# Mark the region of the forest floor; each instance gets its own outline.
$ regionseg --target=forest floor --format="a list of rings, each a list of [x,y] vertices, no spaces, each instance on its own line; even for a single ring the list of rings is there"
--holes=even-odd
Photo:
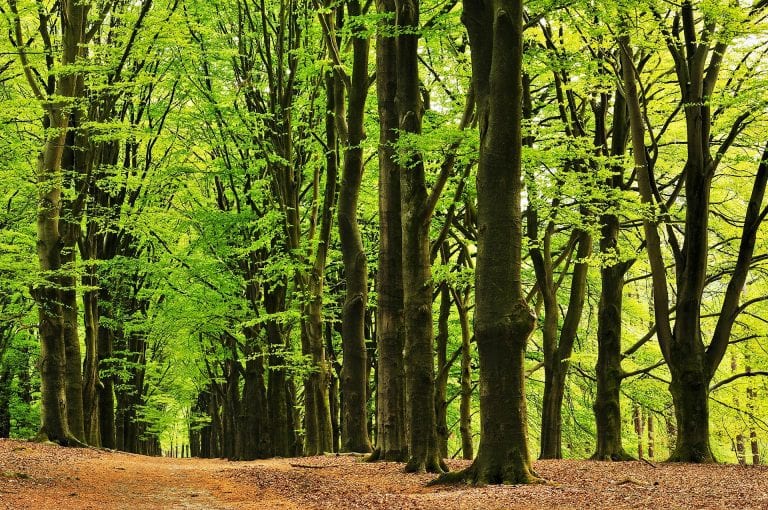
[[[540,485],[488,487],[448,486],[426,487],[433,475],[404,474],[401,463],[362,463],[357,457],[332,456],[241,462],[219,460],[158,458],[93,449],[75,449],[10,440],[0,440],[0,509],[266,509],[406,509],[445,510],[609,508],[685,509],[768,508],[768,469],[727,465],[693,465],[635,462],[618,463],[583,461],[538,461],[534,469],[548,481]],[[453,470],[468,464],[459,460],[449,464]]]

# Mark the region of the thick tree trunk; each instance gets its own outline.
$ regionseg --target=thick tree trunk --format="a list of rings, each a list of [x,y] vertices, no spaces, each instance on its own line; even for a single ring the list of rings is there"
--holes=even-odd
[[[678,360],[674,365],[682,365],[685,369],[681,374],[678,367],[670,365],[670,370],[673,374],[670,389],[673,399],[677,428],[675,447],[668,461],[705,463],[714,461],[709,439],[709,408],[708,379],[700,370],[692,360]]]
[[[292,457],[295,444],[294,432],[289,427],[289,413],[288,384],[285,366],[287,362],[284,354],[285,344],[281,324],[275,320],[269,320],[266,325],[269,351],[269,364],[267,390],[268,412],[270,423],[270,439],[274,456]],[[272,289],[266,289],[264,302],[267,313],[272,314],[284,310],[285,292],[283,287]]]
[[[601,293],[598,311],[598,358],[596,368],[596,395],[593,407],[595,415],[597,431],[597,448],[592,460],[630,460],[631,456],[627,454],[622,445],[621,422],[620,389],[623,372],[621,366],[621,335],[622,327],[621,320],[625,264],[615,264],[601,268]],[[613,221],[618,232],[618,219],[614,216]],[[602,229],[606,230],[606,223]],[[603,239],[607,239],[604,233]]]
[[[39,156],[37,180],[39,192],[38,196],[39,204],[37,215],[37,252],[40,268],[47,282],[34,292],[39,310],[39,322],[38,326],[41,345],[40,360],[41,394],[41,428],[37,438],[56,442],[64,445],[79,442],[70,430],[67,417],[68,412],[66,388],[66,352],[63,334],[64,326],[63,311],[54,273],[61,269],[61,237],[59,231],[61,204],[61,161],[65,140],[65,131],[68,121],[60,109],[52,109],[48,114],[52,134]]]
[[[479,237],[477,254],[475,332],[480,364],[480,397],[481,437],[476,460],[465,471],[443,476],[442,481],[461,479],[474,483],[528,483],[539,480],[532,469],[527,440],[524,359],[526,343],[535,326],[535,319],[524,298],[521,285],[522,247],[521,189],[522,60],[523,52],[522,31],[523,4],[519,1],[495,0],[487,3],[476,0],[465,0],[462,20],[469,32],[472,56],[473,83],[477,96],[477,108],[480,131],[480,156],[477,180],[478,205],[477,216]]]
[[[239,430],[241,437],[239,444],[240,448],[237,456],[242,460],[250,460],[270,457],[271,453],[266,387],[264,377],[264,369],[263,354],[258,345],[258,335],[250,327],[246,332],[246,340],[248,347],[243,380],[242,400],[240,410],[241,419]]]
[[[396,103],[397,74],[395,38],[388,34],[386,29],[378,37],[376,46],[377,74],[377,92],[380,132],[378,156],[379,164],[379,223],[380,227],[379,264],[376,281],[377,291],[377,335],[378,355],[377,386],[377,448],[372,458],[393,461],[405,461],[408,453],[406,438],[404,368],[403,352],[404,346],[403,289],[401,248],[402,241],[399,169],[394,160],[394,144],[397,139],[398,119]],[[395,14],[395,0],[377,0],[377,11],[381,14]]]

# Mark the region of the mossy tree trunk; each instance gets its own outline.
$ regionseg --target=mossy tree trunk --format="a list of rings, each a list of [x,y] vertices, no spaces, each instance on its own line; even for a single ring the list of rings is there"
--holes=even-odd
[[[480,133],[480,156],[477,180],[478,205],[477,216],[479,233],[476,271],[475,333],[480,363],[480,396],[481,436],[477,457],[470,467],[461,472],[444,476],[443,481],[461,479],[473,483],[530,483],[539,479],[532,469],[527,440],[527,424],[525,392],[524,354],[527,341],[535,326],[535,319],[524,298],[521,286],[522,238],[521,196],[523,4],[519,1],[495,0],[489,2],[465,0],[463,19],[470,37],[473,77]]]
[[[377,445],[371,460],[405,461],[408,453],[406,437],[405,408],[404,362],[403,358],[404,338],[401,213],[399,168],[394,159],[394,145],[398,137],[398,119],[396,99],[398,73],[396,55],[396,40],[390,32],[394,24],[395,0],[376,0],[377,13],[393,16],[381,22],[385,25],[377,37],[376,48],[376,79],[379,121],[379,146],[378,150],[379,172],[379,265],[376,277],[377,301],[377,335],[378,357],[377,380]]]

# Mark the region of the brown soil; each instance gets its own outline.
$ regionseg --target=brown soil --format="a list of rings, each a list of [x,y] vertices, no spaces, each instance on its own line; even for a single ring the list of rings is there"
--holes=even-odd
[[[75,449],[0,439],[0,508],[15,509],[297,509],[405,509],[445,510],[460,509],[644,508],[651,509],[768,508],[768,468],[708,465],[652,464],[640,462],[616,463],[581,461],[543,461],[535,463],[535,470],[549,482],[540,485],[473,488],[465,486],[425,487],[434,476],[405,474],[400,464],[388,463],[366,464],[353,457],[334,456],[242,462],[218,460],[157,458],[91,449]],[[453,461],[451,468],[456,469],[467,464]]]

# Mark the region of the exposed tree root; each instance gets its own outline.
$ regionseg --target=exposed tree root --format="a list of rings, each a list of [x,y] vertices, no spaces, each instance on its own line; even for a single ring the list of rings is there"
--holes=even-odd
[[[709,448],[702,449],[698,449],[691,447],[677,447],[672,454],[667,460],[667,462],[700,463],[698,464],[715,464],[717,461]]]
[[[47,442],[56,444],[64,447],[87,448],[87,444],[78,440],[73,434],[67,434],[64,438],[51,437],[45,429],[41,429],[32,440],[34,442],[41,443],[45,443]]]
[[[606,461],[621,462],[637,460],[629,454],[622,450],[621,451],[608,454],[600,454],[596,453],[591,456],[589,460],[598,461]]]
[[[510,468],[504,469],[497,467],[479,468],[476,462],[464,470],[442,474],[434,480],[428,483],[428,486],[460,484],[466,484],[476,486],[482,486],[494,484],[516,485],[525,484],[542,484],[547,482],[533,471],[528,469],[514,469]]]
[[[422,473],[426,472],[430,473],[443,474],[447,473],[449,470],[445,462],[441,459],[433,455],[423,458],[413,456],[411,457],[406,464],[405,468],[405,472],[410,473]]]

